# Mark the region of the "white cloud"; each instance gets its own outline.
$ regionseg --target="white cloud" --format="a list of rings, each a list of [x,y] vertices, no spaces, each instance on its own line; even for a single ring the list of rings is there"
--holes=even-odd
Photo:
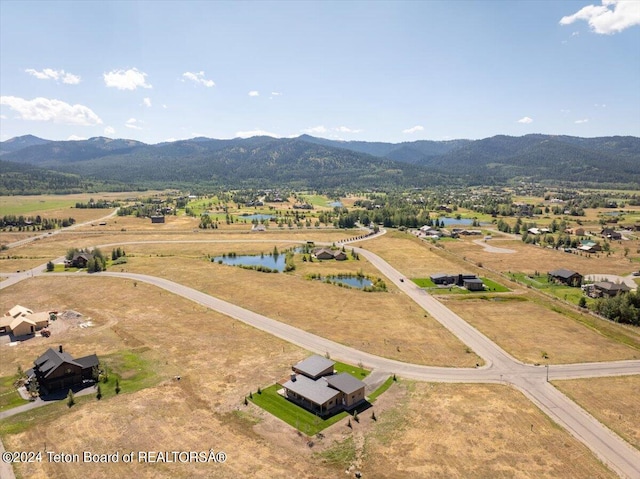
[[[47,80],[52,79],[57,81],[61,81],[66,84],[70,84],[74,85],[80,83],[81,79],[79,76],[66,72],[63,70],[55,70],[46,68],[41,71],[38,71],[34,69],[26,69],[25,72],[39,79]]]
[[[134,90],[140,87],[150,89],[153,85],[148,84],[146,80],[147,74],[136,69],[136,67],[128,70],[114,70],[108,73],[104,73],[103,75],[106,86],[116,88],[120,90]]]
[[[407,134],[411,134],[415,133],[419,131],[423,131],[424,129],[424,127],[420,125],[416,125],[416,126],[403,130],[402,133]]]
[[[167,109],[168,108],[166,104],[163,104],[162,107],[163,109]]]
[[[75,135],[70,135],[67,139],[67,141],[80,141],[85,140],[88,138]]]
[[[561,109],[560,111],[561,113],[566,114],[570,112],[570,110],[568,109]]]
[[[360,129],[352,129],[345,126],[341,126],[334,129],[334,130],[341,133],[360,133],[364,130]]]
[[[215,81],[205,79],[204,75],[205,75],[204,71],[194,73],[192,72],[187,72],[183,73],[183,83],[186,79],[192,81],[198,84],[202,84],[204,86],[209,88],[215,86]]]
[[[151,107],[152,105],[151,99],[148,97],[147,97],[143,99],[143,104],[147,107]]]
[[[113,127],[109,126],[107,126],[106,128],[105,126],[104,133],[106,135],[113,135],[116,131]]]
[[[533,119],[529,117],[526,116],[516,121],[519,123],[526,124],[529,124],[533,122]]]
[[[274,96],[282,96],[282,93],[278,92],[271,92],[271,95]]]
[[[254,91],[249,91],[248,94],[250,97],[255,97],[259,96],[259,91],[253,90]]]
[[[7,116],[5,115],[0,115],[0,119],[5,120],[7,119]]]
[[[89,108],[83,105],[71,105],[59,100],[39,97],[32,100],[27,100],[19,97],[9,96],[2,96],[0,99],[0,105],[6,105],[19,114],[19,118],[26,120],[41,121],[51,121],[55,123],[86,126],[90,126],[102,124],[102,120]]]
[[[311,134],[326,133],[329,131],[325,126],[321,125],[317,126],[308,128],[302,130],[303,133]]]
[[[129,128],[138,130],[142,130],[143,129],[140,125],[142,122],[134,118],[130,118],[125,124],[126,127]]]
[[[580,119],[575,121],[574,123],[577,124],[581,124],[588,123],[588,118],[583,118],[585,119]]]
[[[243,138],[249,138],[255,136],[268,136],[276,138],[280,138],[280,135],[263,130],[259,129],[254,129],[256,130],[244,131],[240,131],[236,132],[236,137]]]
[[[587,5],[572,15],[562,17],[560,21],[560,25],[568,25],[573,23],[578,20],[582,20],[587,21],[592,31],[599,34],[613,34],[619,32],[636,25],[640,25],[640,3],[636,0],[602,0],[602,5]]]

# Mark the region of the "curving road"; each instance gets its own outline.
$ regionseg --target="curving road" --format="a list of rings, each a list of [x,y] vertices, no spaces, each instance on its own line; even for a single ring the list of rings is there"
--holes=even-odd
[[[145,282],[179,295],[311,351],[321,354],[329,353],[332,357],[352,363],[363,362],[367,367],[421,381],[478,383],[499,383],[510,384],[517,388],[549,416],[587,446],[604,462],[622,477],[640,478],[640,453],[581,408],[549,383],[547,379],[561,379],[640,374],[640,361],[625,361],[602,363],[587,363],[544,367],[528,365],[517,360],[499,347],[488,338],[438,301],[411,282],[403,281],[404,277],[383,259],[370,251],[357,247],[356,251],[367,259],[401,290],[484,359],[487,364],[478,368],[452,368],[432,367],[406,363],[377,356],[331,341],[166,279],[134,273],[103,272],[90,277],[97,278],[105,276],[122,278]],[[0,290],[17,282],[42,273],[44,265],[18,274],[8,274],[9,278],[0,283]],[[79,273],[61,273],[56,275],[76,275]]]

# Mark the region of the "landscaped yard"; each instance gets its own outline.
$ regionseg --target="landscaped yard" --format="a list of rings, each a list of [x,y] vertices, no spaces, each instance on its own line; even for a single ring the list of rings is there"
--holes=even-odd
[[[577,305],[582,297],[586,297],[587,303],[593,301],[585,295],[579,287],[573,287],[560,284],[549,280],[546,274],[542,275],[527,275],[523,273],[510,273],[509,275],[512,279],[521,283],[554,295],[559,298],[573,303]]]

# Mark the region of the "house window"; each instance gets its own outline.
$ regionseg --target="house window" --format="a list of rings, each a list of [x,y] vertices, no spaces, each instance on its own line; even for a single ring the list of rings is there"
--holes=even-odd
[[[356,398],[355,397],[355,395],[352,395],[352,399]]]

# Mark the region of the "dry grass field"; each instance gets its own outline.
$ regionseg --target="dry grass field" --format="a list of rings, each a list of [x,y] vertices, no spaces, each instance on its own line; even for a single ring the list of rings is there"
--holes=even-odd
[[[640,392],[640,375],[633,376],[613,377],[572,380],[554,381],[555,386],[579,404],[595,417],[613,430],[636,448],[640,450],[640,401],[638,401],[638,392]]]
[[[371,433],[364,437],[364,459],[362,463],[363,477],[388,478],[408,477],[441,478],[538,478],[542,477],[569,478],[587,477],[592,478],[617,477],[591,454],[589,450],[556,425],[516,390],[500,385],[458,385],[418,383],[409,386],[406,397],[399,401],[398,407],[381,415]]]
[[[499,301],[478,299],[456,300],[451,297],[440,298],[450,308],[515,357],[524,362],[557,364],[564,363],[608,361],[640,358],[640,350],[619,343],[569,318],[533,301],[522,301],[514,299]],[[640,341],[640,331],[633,335]],[[543,353],[548,354],[548,359],[543,358]],[[612,326],[624,327],[607,323]]]
[[[635,252],[640,246],[637,241],[629,241],[622,245],[617,244],[612,245],[613,253],[609,256],[602,254],[589,256],[566,253],[562,251],[525,244],[518,240],[502,240],[497,238],[489,241],[492,246],[516,250],[514,254],[499,254],[487,252],[480,246],[473,243],[473,239],[464,239],[443,243],[446,250],[477,265],[481,264],[486,268],[504,273],[511,272],[521,272],[532,275],[536,271],[543,273],[559,268],[563,268],[577,271],[584,275],[589,274],[608,274],[627,275],[638,268],[638,263],[630,259],[637,256]],[[624,257],[624,247],[628,247],[633,253],[628,257]]]
[[[361,268],[365,273],[375,271],[362,260],[358,262],[301,264],[301,271],[294,274],[269,274],[223,265],[200,259],[171,257],[137,256],[130,258],[124,270],[165,277],[249,309],[324,337],[374,354],[407,362],[454,367],[471,367],[481,360],[474,354],[465,352],[465,345],[391,285],[388,292],[369,293],[304,279],[304,272],[314,271],[323,273],[354,272]],[[264,248],[265,254],[274,248],[266,244]],[[218,245],[210,250],[226,251]]]

